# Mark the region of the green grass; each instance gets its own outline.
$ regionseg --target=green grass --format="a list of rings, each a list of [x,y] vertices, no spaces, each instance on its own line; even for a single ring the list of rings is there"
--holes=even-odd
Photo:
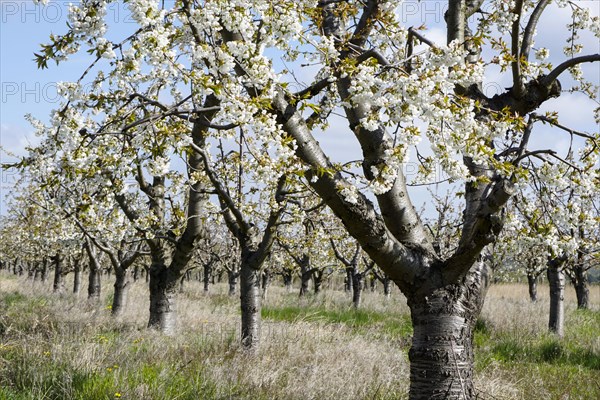
[[[69,296],[0,291],[0,400],[210,399],[335,398],[340,398],[340,387],[313,387],[294,396],[299,381],[310,386],[310,372],[320,362],[335,375],[340,367],[348,377],[343,380],[357,386],[356,395],[344,398],[393,399],[406,398],[408,369],[405,363],[396,375],[405,381],[377,381],[380,359],[385,352],[398,352],[405,361],[412,331],[410,318],[392,305],[373,309],[369,302],[361,310],[349,306],[346,296],[335,300],[320,298],[300,300],[294,295],[282,294],[262,307],[265,329],[272,328],[277,335],[265,340],[263,350],[257,357],[250,357],[238,347],[238,333],[227,321],[238,321],[238,298],[218,293],[207,296],[195,291],[191,297],[190,308],[202,307],[194,329],[185,328],[177,337],[169,338],[146,330],[139,324],[111,319],[104,300],[95,307]],[[509,326],[498,322],[492,313],[477,321],[474,332],[476,375],[500,385],[500,390],[489,397],[483,389],[483,399],[595,399],[600,397],[600,312],[587,310],[570,310],[565,321],[566,331],[562,339],[524,325]],[[356,365],[376,354],[368,379],[361,378],[366,371],[351,377]],[[230,330],[216,332],[207,324],[213,320]],[[380,354],[365,348],[372,343],[383,349]],[[511,387],[511,395],[503,395],[503,384]],[[301,335],[292,335],[294,329],[304,330]],[[346,359],[353,351],[357,357]]]
[[[565,342],[553,337],[548,336],[527,341],[522,341],[516,338],[512,338],[508,337],[500,340],[492,345],[490,352],[494,359],[502,362],[519,363],[544,363],[559,366],[579,366],[587,369],[600,371],[600,355],[593,352],[569,341]]]
[[[410,337],[412,334],[412,327],[409,315],[383,313],[364,309],[356,309],[352,307],[333,309],[328,309],[321,306],[310,306],[304,307],[296,305],[289,305],[281,307],[273,307],[267,306],[263,307],[261,313],[263,318],[278,321],[283,321],[293,323],[299,321],[303,321],[311,323],[341,324],[350,328],[359,333],[372,333],[374,332],[386,335],[393,339]]]

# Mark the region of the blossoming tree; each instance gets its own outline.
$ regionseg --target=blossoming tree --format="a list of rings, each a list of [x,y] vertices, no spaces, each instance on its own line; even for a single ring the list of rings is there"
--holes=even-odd
[[[286,174],[301,175],[331,209],[364,250],[406,295],[411,312],[414,334],[409,356],[411,363],[410,399],[474,398],[472,334],[485,294],[485,264],[479,261],[485,246],[494,242],[502,227],[501,210],[525,179],[534,160],[565,162],[553,147],[533,140],[540,122],[558,125],[557,116],[534,114],[541,105],[564,93],[559,79],[568,70],[575,81],[573,88],[594,98],[597,94],[580,66],[600,59],[598,54],[577,55],[584,49],[578,39],[585,29],[600,36],[598,19],[573,1],[561,0],[557,4],[572,11],[566,58],[556,65],[531,59],[536,28],[545,10],[553,7],[550,0],[449,0],[445,19],[447,43],[434,43],[424,31],[403,26],[397,2],[385,0],[300,0],[292,2],[225,0],[221,1],[181,0],[170,3],[140,0],[126,2],[137,25],[133,33],[115,42],[105,19],[107,0],[85,0],[70,9],[68,33],[53,37],[36,58],[43,68],[51,60],[62,61],[85,46],[96,59],[85,75],[96,72],[94,91],[83,93],[80,81],[66,88],[67,105],[59,114],[59,136],[120,137],[127,152],[110,152],[111,161],[103,163],[104,169],[124,155],[126,165],[147,165],[153,180],[145,182],[145,174],[132,172],[150,205],[149,227],[160,233],[165,217],[166,159],[178,148],[186,152],[189,176],[204,169],[211,153],[205,145],[235,135],[239,126],[252,134],[262,151],[253,151],[255,174],[262,177],[258,187],[277,188],[277,179]],[[421,181],[429,180],[438,164],[451,180],[464,184],[463,222],[457,247],[449,255],[437,253],[430,234],[415,211],[403,167],[416,145]],[[155,236],[148,242],[153,254],[151,293],[163,293],[152,301],[151,324],[171,325],[163,317],[171,314],[170,276],[178,277],[200,226],[196,218],[203,204],[193,199],[202,191],[190,181],[187,224],[172,255],[164,239]],[[334,160],[335,154],[316,139],[335,120],[337,129],[356,141],[360,160],[352,166]],[[489,71],[508,74],[513,86],[491,97],[482,92],[482,84]],[[589,191],[597,190],[597,167],[582,173],[579,185]],[[596,134],[578,138],[576,146],[587,140],[591,165],[597,165]],[[129,192],[125,192],[114,197],[127,210]],[[543,59],[547,52],[541,48],[535,54]]]

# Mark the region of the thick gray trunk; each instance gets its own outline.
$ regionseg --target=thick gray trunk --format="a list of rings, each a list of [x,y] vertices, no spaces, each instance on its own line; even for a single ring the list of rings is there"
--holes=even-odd
[[[362,293],[364,285],[364,276],[359,273],[354,273],[352,278],[353,300],[353,305],[355,308],[359,308],[361,303],[362,297]]]
[[[58,293],[63,291],[64,287],[63,270],[62,258],[58,255],[56,256],[55,257],[55,263],[54,276],[53,289],[54,293]]]
[[[167,335],[171,335],[175,333],[176,325],[176,305],[175,301],[176,297],[177,286],[179,279],[170,276],[169,271],[164,262],[153,262],[149,270],[150,312],[148,328],[159,330]]]
[[[203,277],[203,282],[204,292],[208,293],[209,291],[210,280],[212,273],[212,267],[210,264],[206,264],[205,266],[204,264]]]
[[[549,284],[550,294],[549,330],[561,337],[564,335],[564,300],[565,278],[564,272],[562,269],[562,263],[554,262],[550,262],[547,271],[547,275]]]
[[[530,299],[533,303],[537,301],[537,277],[533,275],[529,274],[527,275],[528,283],[528,288]]]
[[[352,268],[346,268],[345,290],[345,292],[352,293],[353,291],[353,272]]]
[[[313,274],[314,293],[318,295],[321,291],[322,284],[323,280],[323,272],[321,271],[315,271]]]
[[[127,271],[121,268],[117,268],[115,272],[114,294],[113,299],[111,312],[113,316],[117,316],[121,315],[126,306],[128,297],[129,283],[127,277]]]
[[[88,241],[86,241],[85,246],[86,251],[88,255],[89,261],[88,289],[88,300],[99,300],[101,293],[101,271],[100,266],[95,249],[92,244]]]
[[[101,293],[101,273],[99,268],[94,267],[90,264],[88,279],[88,299],[93,300],[99,300]]]
[[[282,275],[283,279],[283,282],[287,292],[291,292],[293,288],[292,286],[293,282],[293,278],[291,273],[289,274],[284,274]]]
[[[309,282],[312,276],[310,269],[310,259],[307,255],[303,255],[303,256],[300,262],[300,274],[301,280],[300,291],[299,296],[302,297],[309,293],[308,292]]]
[[[235,295],[236,291],[237,283],[239,274],[235,271],[228,271],[228,279],[229,289],[228,293],[230,297],[231,296]]]
[[[42,264],[41,277],[42,282],[47,282],[48,276],[48,264],[47,260],[44,260]]]
[[[576,266],[574,272],[574,284],[576,293],[577,301],[577,305],[578,309],[589,309],[589,291],[587,271],[583,266]]]
[[[260,272],[242,264],[240,278],[241,319],[241,340],[243,348],[254,350],[258,348],[260,339],[261,298],[260,293]]]
[[[486,266],[479,264],[458,284],[453,284],[437,289],[430,293],[408,298],[414,332],[412,344],[409,354],[410,366],[410,400],[451,399],[475,399],[476,394],[473,383],[473,328],[482,306],[488,284]]]
[[[77,295],[80,292],[81,288],[81,270],[80,266],[78,262],[76,262],[74,267],[73,286],[73,293]]]

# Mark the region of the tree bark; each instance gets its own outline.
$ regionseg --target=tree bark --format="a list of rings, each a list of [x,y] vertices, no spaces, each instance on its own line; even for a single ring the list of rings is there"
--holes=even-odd
[[[391,285],[390,287],[391,281],[387,275],[383,277],[383,284],[384,294],[386,298],[389,298],[391,295]]]
[[[209,292],[210,279],[212,274],[212,267],[210,263],[204,265],[203,270],[203,284],[204,292],[207,293]]]
[[[90,265],[89,269],[88,278],[88,299],[93,300],[99,300],[101,293],[101,274],[99,268],[95,268]]]
[[[63,265],[63,261],[61,256],[57,254],[54,258],[55,266],[54,272],[54,276],[53,289],[54,293],[58,293],[62,292],[64,288]]]
[[[261,307],[260,284],[260,271],[253,269],[242,263],[240,277],[241,322],[241,341],[244,348],[251,350],[257,349],[259,345],[260,335],[260,313]]]
[[[311,274],[309,272],[305,271],[301,271],[300,274],[300,297],[305,297],[308,292],[308,282],[310,282],[310,278]]]
[[[345,291],[349,293],[353,293],[353,269],[351,268],[346,268],[345,290]]]
[[[409,352],[410,366],[410,400],[447,399],[475,399],[476,394],[473,383],[473,329],[477,318],[483,305],[483,300],[487,286],[487,269],[481,262],[460,283],[448,285],[423,295],[407,296],[414,330],[412,345]]]
[[[549,330],[561,337],[564,335],[564,300],[565,278],[564,272],[562,269],[563,262],[553,260],[548,263],[547,275],[549,284],[550,294]]]
[[[115,269],[115,274],[114,293],[111,312],[112,316],[117,316],[121,315],[126,306],[128,297],[129,283],[127,276],[127,270],[120,268]]]
[[[41,262],[39,266],[33,270],[33,281],[36,282],[40,281],[41,279]]]
[[[265,299],[267,294],[268,288],[270,284],[270,280],[271,276],[266,270],[262,272],[262,282],[261,284],[262,292],[261,296],[263,301]]]
[[[86,241],[85,246],[86,251],[88,255],[89,261],[88,289],[88,300],[99,300],[101,293],[101,276],[100,265],[98,261],[97,254],[90,241]]]
[[[291,272],[289,273],[283,273],[282,276],[283,282],[286,289],[288,293],[292,291],[293,276]]]
[[[47,259],[44,259],[44,261],[42,263],[41,279],[43,283],[47,282],[48,276],[48,263]]]
[[[309,281],[311,279],[310,262],[309,258],[305,255],[301,260],[300,267],[300,271],[301,283],[299,296],[304,297],[308,293]]]
[[[228,295],[231,296],[235,295],[237,284],[239,273],[233,270],[229,271],[228,272],[228,280],[229,288]]]
[[[353,303],[354,308],[359,308],[361,303],[362,297],[362,293],[364,285],[364,276],[360,273],[353,273],[352,276]]]
[[[74,267],[73,288],[73,293],[77,295],[80,292],[81,288],[81,267],[78,259],[77,261],[76,259]]]
[[[314,291],[315,295],[319,294],[321,291],[324,273],[320,270],[314,270],[312,275],[313,277]]]
[[[574,284],[576,293],[577,301],[577,305],[578,309],[589,309],[589,291],[587,271],[583,266],[576,266],[574,269]]]
[[[176,293],[179,280],[179,276],[174,276],[166,265],[167,263],[160,257],[153,256],[153,261],[149,270],[150,312],[148,328],[159,330],[167,335],[171,335],[175,333],[176,323]]]
[[[531,275],[533,274],[529,274],[527,275],[528,283],[528,289],[531,302],[536,302],[537,300],[537,276]]]

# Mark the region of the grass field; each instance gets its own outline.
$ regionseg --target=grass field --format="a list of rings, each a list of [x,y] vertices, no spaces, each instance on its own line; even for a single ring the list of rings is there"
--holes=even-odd
[[[105,280],[101,304],[89,304],[83,292],[77,298],[71,294],[51,295],[51,283],[40,285],[9,275],[0,275],[0,399],[133,399],[403,399],[407,396],[409,371],[407,355],[412,333],[406,303],[397,289],[389,300],[378,293],[365,293],[362,310],[352,310],[349,296],[340,291],[327,290],[320,296],[303,299],[276,286],[271,287],[263,307],[263,340],[258,355],[247,355],[238,345],[239,327],[238,297],[227,297],[225,285],[212,287],[210,295],[203,294],[199,283],[190,282],[178,301],[179,333],[172,338],[146,330],[148,300],[144,282],[138,282],[132,288],[129,307],[121,318],[114,320],[110,315],[111,282]],[[600,286],[591,287],[591,310],[576,310],[573,290],[568,288],[565,338],[560,340],[546,333],[548,303],[546,286],[539,287],[540,299],[535,305],[528,301],[526,285],[492,286],[476,331],[476,385],[481,399],[600,399]]]

